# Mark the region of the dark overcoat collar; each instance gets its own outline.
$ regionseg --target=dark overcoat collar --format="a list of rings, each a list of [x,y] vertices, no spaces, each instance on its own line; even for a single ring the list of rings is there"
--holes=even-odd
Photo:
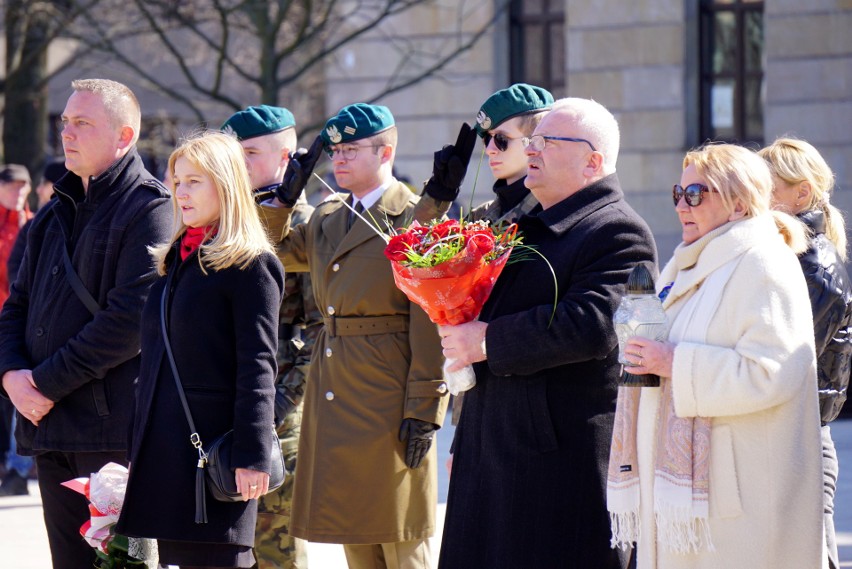
[[[555,235],[560,235],[569,231],[580,221],[592,213],[610,204],[623,200],[624,196],[616,173],[614,173],[583,188],[545,210],[538,206],[525,218],[533,217],[541,225],[547,228]],[[524,224],[530,221],[525,220]]]

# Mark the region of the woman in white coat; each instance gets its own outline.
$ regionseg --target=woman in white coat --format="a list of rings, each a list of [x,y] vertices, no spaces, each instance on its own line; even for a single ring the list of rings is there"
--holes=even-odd
[[[660,342],[634,336],[626,345],[634,374],[659,374],[661,387],[620,387],[609,469],[608,504],[613,526],[613,546],[627,547],[637,542],[637,569],[703,569],[818,568],[822,566],[820,438],[811,312],[805,282],[795,254],[806,246],[803,226],[789,215],[769,211],[773,181],[762,158],[742,147],[720,143],[687,153],[680,184],[674,186],[673,199],[684,237],[657,282],[670,328],[668,341]]]

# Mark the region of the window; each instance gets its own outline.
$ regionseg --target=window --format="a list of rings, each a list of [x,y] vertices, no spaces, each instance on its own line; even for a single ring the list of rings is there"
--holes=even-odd
[[[764,2],[753,0],[701,0],[698,17],[699,74],[698,81],[699,117],[698,142],[709,140],[762,143],[764,130],[763,109],[764,94],[763,89],[763,16]]]
[[[512,0],[509,9],[509,42],[510,78],[512,83],[523,82],[546,88],[557,98],[564,97],[567,90],[565,74],[565,4],[564,0]]]

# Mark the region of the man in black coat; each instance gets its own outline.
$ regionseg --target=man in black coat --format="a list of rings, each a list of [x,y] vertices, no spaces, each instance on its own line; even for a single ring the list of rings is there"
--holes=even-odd
[[[79,536],[79,528],[89,517],[86,499],[59,483],[94,472],[110,461],[124,464],[134,385],[139,370],[139,320],[141,309],[155,276],[147,246],[168,240],[173,217],[167,192],[144,167],[135,147],[142,117],[137,99],[126,86],[109,80],[93,79],[72,81],[72,93],[62,114],[63,129],[61,134],[68,173],[54,186],[57,198],[40,210],[29,231],[23,262],[0,316],[0,373],[3,395],[10,399],[18,412],[16,434],[20,454],[35,455],[46,526],[54,569],[91,567],[95,560],[94,550]]]
[[[549,261],[550,267],[538,257],[506,266],[477,322],[439,329],[446,358],[457,360],[456,368],[473,362],[477,383],[465,396],[465,404],[455,438],[455,450],[439,569],[486,567],[493,569],[523,567],[621,569],[628,563],[625,553],[610,548],[610,527],[605,500],[606,476],[618,380],[617,343],[612,320],[630,270],[638,263],[656,264],[656,247],[648,226],[625,201],[614,169],[620,140],[617,122],[605,108],[593,101],[573,98],[558,101],[527,142],[528,172],[526,183],[541,205],[517,222],[526,244],[535,247]]]

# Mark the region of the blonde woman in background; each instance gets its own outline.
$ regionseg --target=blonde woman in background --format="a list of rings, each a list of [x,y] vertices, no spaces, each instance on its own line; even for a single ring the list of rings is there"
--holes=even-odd
[[[824,519],[830,569],[838,569],[839,562],[833,517],[835,493],[839,468],[837,455],[828,424],[837,417],[846,399],[852,352],[852,286],[845,266],[847,242],[842,213],[829,202],[834,185],[834,174],[818,151],[810,143],[792,138],[780,138],[759,152],[769,166],[774,181],[773,208],[794,215],[810,229],[808,249],[798,257],[808,286],[813,316],[817,359],[817,372],[822,432]]]
[[[753,152],[735,145],[718,143],[687,153],[681,179],[673,190],[673,201],[682,229],[682,240],[657,281],[670,329],[666,342],[634,337],[625,345],[633,374],[659,374],[661,387],[620,387],[609,466],[607,500],[612,522],[613,546],[627,547],[637,541],[637,569],[734,569],[819,568],[823,553],[820,488],[821,474],[814,345],[805,281],[795,255],[806,247],[804,227],[789,215],[769,210],[773,179],[764,161]]]

